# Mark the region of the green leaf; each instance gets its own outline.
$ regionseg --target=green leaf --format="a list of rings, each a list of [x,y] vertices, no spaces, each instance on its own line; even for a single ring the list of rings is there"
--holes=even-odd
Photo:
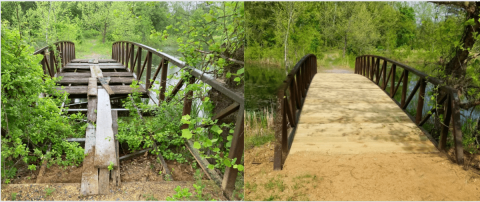
[[[182,137],[186,138],[187,140],[192,138],[193,135],[189,129],[183,129],[182,132]]]
[[[224,163],[227,167],[231,167],[232,166],[230,160],[229,159],[225,159],[224,162]]]
[[[243,171],[244,169],[243,165],[239,165],[241,164],[237,165],[238,172],[239,171]]]
[[[219,129],[221,128],[217,125],[213,125],[211,128],[211,131],[218,133],[216,134],[220,134],[224,131],[221,129]]]
[[[196,141],[195,140],[193,147],[197,149],[200,149],[201,147],[200,143]]]
[[[239,75],[244,73],[244,68],[240,68],[242,69],[237,70],[237,74],[239,74]]]
[[[208,167],[209,169],[213,170],[214,169],[214,165],[213,164],[209,164]]]

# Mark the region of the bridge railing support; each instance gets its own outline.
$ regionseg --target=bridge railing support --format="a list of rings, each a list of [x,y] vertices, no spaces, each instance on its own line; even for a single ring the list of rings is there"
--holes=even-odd
[[[74,59],[75,59],[75,43],[68,41],[60,41],[54,43],[54,47],[46,46],[34,52],[34,55],[38,54],[42,54],[43,58],[41,62],[44,73],[51,77],[55,77],[57,73],[61,71],[63,67]],[[57,51],[58,53],[58,58],[54,56]]]
[[[154,86],[152,81],[155,81],[160,73],[160,91],[158,97],[158,106],[163,101],[168,102],[173,98],[184,85],[192,84],[199,80],[207,84],[227,97],[232,101],[231,105],[222,110],[213,117],[212,120],[220,120],[236,112],[236,121],[230,151],[228,155],[231,159],[236,158],[238,163],[242,157],[244,146],[244,121],[243,117],[244,109],[244,97],[229,89],[215,79],[201,71],[192,67],[188,66],[183,62],[165,53],[160,52],[153,48],[142,44],[128,41],[118,41],[113,43],[112,48],[112,58],[123,64],[129,72],[132,72],[136,80],[140,81],[145,73],[145,82],[144,86],[147,91]],[[190,72],[192,76],[186,80],[182,79],[177,83],[168,97],[165,95],[167,80],[167,73],[169,63],[177,66]],[[222,189],[227,197],[231,197],[235,187],[235,183],[238,173],[238,169],[231,167],[226,167],[225,173],[222,180],[217,180],[213,179]],[[191,91],[185,94],[183,111],[182,115],[190,114],[192,105],[192,99],[193,92]],[[186,143],[191,152],[205,171],[207,169],[197,155],[199,152],[195,148],[191,147]],[[156,56],[162,58],[155,72],[152,72],[152,58]],[[147,51],[145,56],[142,60],[142,51]],[[151,99],[154,100],[150,94],[148,93]]]
[[[464,164],[462,137],[460,118],[460,101],[457,90],[451,87],[445,85],[443,81],[433,77],[429,77],[428,75],[409,66],[384,57],[373,55],[364,55],[356,58],[355,69],[355,73],[365,76],[381,88],[405,111],[415,95],[418,94],[418,100],[415,117],[410,117],[414,123],[420,126],[424,125],[435,113],[443,115],[444,119],[442,125],[440,136],[440,141],[438,144],[427,131],[423,130],[432,142],[436,145],[439,150],[445,150],[448,133],[451,129],[453,135],[455,148],[456,158],[458,164]],[[436,105],[440,107],[432,109],[431,113],[423,114],[425,92],[427,83],[432,83],[434,87],[432,93],[437,93],[438,97]],[[419,79],[411,92],[407,96],[408,82],[409,74],[413,74],[419,77]],[[402,84],[402,90],[400,103],[393,99],[399,88]],[[401,76],[397,79],[396,74],[399,68],[401,72]],[[390,89],[387,88],[389,85]]]
[[[313,78],[317,71],[317,63],[316,56],[312,54],[308,54],[301,59],[289,73],[278,91],[277,98],[277,105],[275,121],[275,137],[276,139],[274,151],[274,170],[279,170],[283,169],[283,165],[288,154],[299,118],[300,111],[303,105],[308,89]],[[293,128],[289,134],[288,131],[289,127]]]

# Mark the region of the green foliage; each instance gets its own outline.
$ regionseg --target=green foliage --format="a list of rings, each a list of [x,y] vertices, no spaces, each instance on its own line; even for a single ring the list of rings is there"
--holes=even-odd
[[[11,195],[11,200],[14,201],[16,200],[17,193],[15,192],[14,191]]]
[[[44,190],[46,195],[44,196],[46,197],[50,196],[56,189],[54,188],[48,187]]]
[[[11,27],[5,21],[2,25],[2,66],[1,70],[2,76],[2,91],[1,95],[2,113],[2,150],[1,154],[2,164],[2,179],[12,179],[16,173],[15,163],[21,160],[28,164],[34,163],[38,160],[45,160],[62,166],[77,165],[83,161],[84,155],[84,149],[80,147],[79,143],[63,141],[69,137],[79,137],[85,130],[86,124],[81,121],[85,117],[81,114],[67,116],[66,111],[60,111],[59,106],[64,102],[68,103],[66,96],[55,90],[55,79],[44,76],[40,63],[41,55],[32,55],[34,50],[19,33],[17,29]],[[29,170],[36,170],[36,165],[29,165]],[[47,153],[48,145],[51,145],[51,151]],[[50,95],[44,97],[39,95]]]
[[[110,162],[110,163],[108,167],[109,172],[110,171],[113,170],[113,164],[114,166],[113,162]]]

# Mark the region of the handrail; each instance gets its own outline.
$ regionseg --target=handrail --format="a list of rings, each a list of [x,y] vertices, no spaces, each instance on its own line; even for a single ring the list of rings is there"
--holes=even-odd
[[[34,52],[33,55],[42,54],[43,58],[41,62],[44,73],[52,77],[56,77],[56,73],[57,73],[67,64],[75,58],[75,44],[70,41],[59,41],[54,43],[59,54],[60,62],[60,66],[57,62],[55,56],[55,51],[52,47],[48,46],[48,45]],[[48,52],[49,58],[47,58],[47,50]]]
[[[181,89],[185,82],[192,84],[198,79],[209,85],[221,93],[232,99],[233,103],[214,116],[213,119],[219,120],[237,111],[234,133],[229,155],[229,158],[235,158],[239,161],[242,157],[244,141],[244,121],[243,117],[244,109],[244,97],[233,91],[227,88],[220,82],[199,70],[186,65],[183,61],[177,59],[165,53],[158,51],[153,48],[139,43],[127,41],[117,41],[112,44],[112,58],[123,64],[129,72],[132,72],[136,80],[140,80],[145,71],[146,79],[145,89],[148,90],[153,87],[151,80],[155,80],[161,71],[160,78],[160,82],[161,88],[158,99],[158,104],[162,101],[169,101]],[[170,96],[166,97],[165,92],[167,80],[167,71],[169,62],[190,72],[193,77],[185,80],[181,79],[174,88]],[[220,187],[230,196],[235,187],[235,181],[238,174],[238,170],[227,166],[223,180]],[[184,103],[183,111],[182,115],[190,114],[192,105],[193,92],[191,91],[186,93]],[[161,61],[156,71],[152,73],[152,61],[153,55],[159,56]],[[142,50],[146,50],[147,52],[142,65]],[[187,145],[187,148],[191,149],[192,154],[199,153],[192,148]],[[182,129],[188,128],[188,124],[183,124]]]
[[[317,71],[317,63],[316,56],[312,54],[307,54],[297,63],[287,76],[277,92],[277,105],[275,121],[275,136],[276,140],[274,152],[274,170],[281,170],[290,148],[299,118],[301,108],[302,108],[308,89],[313,78]],[[292,127],[290,134],[287,134],[287,127],[288,125]],[[287,89],[289,90],[287,94]]]
[[[433,143],[437,146],[439,150],[444,150],[446,145],[446,141],[449,129],[451,128],[453,132],[456,158],[458,164],[464,164],[463,151],[462,136],[460,118],[460,101],[457,90],[449,86],[445,85],[444,81],[430,76],[407,65],[401,63],[381,56],[371,55],[363,55],[356,58],[355,69],[355,74],[363,75],[379,86],[386,93],[404,110],[407,108],[417,91],[419,94],[416,117],[411,119],[420,127],[429,120],[433,113],[444,114],[444,119],[439,144],[434,140],[428,132],[424,131]],[[424,97],[427,83],[431,83],[438,88],[438,92],[441,98],[436,100],[443,107],[438,109],[433,109],[428,115],[423,116]],[[411,93],[407,96],[408,77],[409,73],[413,73],[420,78]],[[400,103],[393,99],[398,90],[402,82],[402,91]],[[396,75],[395,77],[397,67],[404,69],[399,80],[395,83]],[[387,86],[390,81],[390,89],[388,93],[386,90]],[[389,62],[391,66],[387,77],[388,66]],[[450,128],[450,120],[452,119],[453,126]],[[381,60],[383,60],[383,64],[380,69]]]

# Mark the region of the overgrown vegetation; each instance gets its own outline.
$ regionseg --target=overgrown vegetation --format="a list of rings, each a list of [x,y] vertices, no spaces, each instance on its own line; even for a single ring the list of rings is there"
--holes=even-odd
[[[28,165],[28,169],[35,170],[41,161],[46,161],[50,164],[55,163],[62,166],[77,165],[83,161],[84,155],[84,149],[80,147],[79,143],[63,141],[69,137],[79,137],[85,132],[86,124],[82,121],[85,117],[81,114],[67,115],[65,109],[59,107],[63,102],[68,103],[67,95],[62,94],[55,90],[55,81],[59,78],[50,78],[44,75],[40,64],[41,56],[32,54],[34,50],[18,29],[7,22],[2,22],[1,48],[2,56],[2,89],[1,93],[2,113],[2,144],[1,161],[2,181],[8,183],[16,176],[18,165]]]
[[[177,48],[186,64],[225,82],[228,88],[238,89],[243,87],[244,8],[242,2],[2,2],[2,176],[2,180],[7,180],[16,176],[16,168],[21,161],[28,162],[33,170],[44,159],[63,165],[80,164],[84,157],[84,150],[76,143],[62,141],[68,137],[83,137],[86,125],[82,120],[86,118],[80,114],[68,116],[58,109],[62,102],[69,103],[65,96],[53,91],[56,80],[44,77],[40,64],[41,56],[31,56],[35,49],[62,40],[73,41],[75,45],[77,58],[96,53],[106,58],[110,58],[112,42],[122,40],[134,41],[157,48],[161,51],[168,46]],[[119,133],[117,137],[119,141],[128,143],[131,151],[158,145],[152,152],[163,156],[166,160],[175,160],[180,163],[194,162],[185,146],[185,140],[193,140],[193,146],[201,151],[202,158],[214,159],[209,168],[224,171],[228,166],[243,172],[243,159],[232,159],[228,157],[233,136],[234,122],[218,122],[212,118],[216,103],[212,102],[208,92],[213,89],[200,80],[183,88],[168,102],[162,102],[156,106],[149,105],[135,92],[123,104],[130,111],[131,119],[119,119]],[[182,70],[168,77],[170,81],[183,79],[188,84],[192,75],[187,71]],[[188,99],[193,99],[192,113],[182,116],[183,102]],[[140,118],[137,109],[154,115],[150,117]],[[167,86],[166,97],[170,97],[173,86]],[[158,94],[160,89],[156,86],[151,90]],[[39,93],[44,93],[47,98],[38,98]],[[133,83],[132,87],[137,88],[141,83]],[[47,152],[49,144],[52,151]],[[199,127],[202,123],[208,127]]]

